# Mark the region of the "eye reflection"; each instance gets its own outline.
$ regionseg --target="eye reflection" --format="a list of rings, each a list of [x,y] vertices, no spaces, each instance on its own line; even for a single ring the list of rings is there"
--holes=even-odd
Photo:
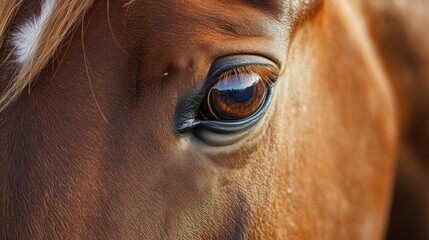
[[[207,118],[221,120],[234,120],[243,119],[252,115],[260,108],[264,101],[267,91],[267,81],[262,78],[258,73],[252,72],[243,73],[237,72],[233,72],[231,73],[226,73],[220,77],[220,78],[210,90],[202,107],[202,114]]]

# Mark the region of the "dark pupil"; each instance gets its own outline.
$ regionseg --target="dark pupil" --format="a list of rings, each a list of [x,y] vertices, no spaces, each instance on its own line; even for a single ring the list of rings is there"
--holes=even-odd
[[[248,101],[252,98],[253,94],[253,90],[254,86],[253,85],[251,86],[244,86],[243,88],[239,89],[234,89],[230,90],[222,91],[222,96],[226,98],[229,98],[238,103],[243,103]]]
[[[233,74],[222,78],[213,86],[208,95],[206,107],[202,108],[203,112],[206,117],[224,120],[234,120],[246,118],[256,112],[262,104],[265,97],[266,84],[257,73],[247,73],[245,74]]]

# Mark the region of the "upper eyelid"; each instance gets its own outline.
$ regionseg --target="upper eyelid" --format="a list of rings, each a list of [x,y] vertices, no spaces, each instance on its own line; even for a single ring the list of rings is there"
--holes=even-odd
[[[275,67],[280,70],[280,66],[275,62],[265,56],[255,55],[240,54],[236,55],[227,56],[220,58],[216,59],[213,63],[210,68],[207,76],[215,75],[220,73],[218,72],[225,72],[232,69],[237,68],[249,66],[256,66],[254,65],[265,66],[263,65]]]
[[[240,66],[236,67],[224,72],[218,76],[216,80],[226,79],[228,77],[233,74],[237,75],[244,74],[256,73],[260,76],[262,80],[266,81],[269,85],[273,84],[276,81],[279,74],[279,69],[276,67],[269,65],[263,64],[265,65],[253,64],[252,65],[248,65]]]

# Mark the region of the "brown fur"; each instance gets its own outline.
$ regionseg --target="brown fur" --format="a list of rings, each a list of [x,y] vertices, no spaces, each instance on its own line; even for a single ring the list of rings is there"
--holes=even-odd
[[[17,11],[19,10],[23,0],[15,0],[13,1],[2,1],[1,4],[2,4],[0,10],[0,47],[2,46],[5,39],[6,32],[8,31],[9,26],[13,19]]]
[[[383,0],[381,1],[369,1],[361,7],[371,10],[367,12],[368,21],[373,23],[370,28],[371,33],[382,57],[388,73],[397,94],[401,123],[402,134],[398,168],[392,212],[391,226],[389,230],[388,239],[429,239],[429,231],[427,227],[429,222],[429,192],[427,186],[429,179],[428,169],[429,163],[429,72],[429,33],[424,29],[429,21],[429,2],[422,0],[407,2]]]
[[[229,1],[98,1],[61,1],[49,23],[36,57],[15,76],[10,74],[10,65],[2,65],[0,79],[10,79],[11,85],[0,84],[5,93],[1,101],[0,130],[0,238],[5,239],[381,239],[385,232],[397,153],[403,128],[403,109],[399,97],[405,95],[392,77],[389,62],[370,28],[373,22],[357,1],[336,0],[304,1],[299,5],[293,5],[291,1],[269,0],[265,6],[251,0]],[[189,134],[177,135],[171,127],[177,104],[180,98],[200,85],[212,62],[219,57],[243,53],[261,55],[271,59],[281,68],[272,105],[264,118],[240,141],[226,147],[213,147],[197,141]],[[10,46],[3,46],[0,56],[9,56]],[[25,17],[19,11],[12,26]],[[21,93],[31,82],[31,94]]]
[[[9,104],[15,100],[34,79],[46,65],[63,41],[74,25],[78,22],[85,12],[92,4],[92,0],[77,0],[73,1],[58,1],[56,8],[47,24],[46,28],[40,42],[35,55],[23,64],[18,67],[17,73],[12,76],[8,87],[3,92],[0,98],[0,111],[4,110]],[[5,19],[0,19],[0,28],[0,48],[5,37],[7,29],[22,1],[6,1],[4,12]],[[11,57],[11,54],[4,54],[3,56]],[[8,59],[2,59],[3,64]]]

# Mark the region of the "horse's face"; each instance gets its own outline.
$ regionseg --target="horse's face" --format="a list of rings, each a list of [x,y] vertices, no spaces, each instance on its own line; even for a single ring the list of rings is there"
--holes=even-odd
[[[357,21],[360,13],[350,12],[347,1],[283,1],[272,0],[262,4],[250,0],[218,1],[136,1],[124,7],[121,1],[96,3],[86,16],[82,29],[78,28],[52,64],[41,76],[28,94],[24,94],[15,105],[5,112],[1,131],[20,139],[0,140],[1,146],[9,146],[5,152],[14,176],[9,181],[19,187],[19,191],[10,190],[18,211],[9,213],[21,233],[44,237],[43,233],[82,237],[154,239],[239,239],[245,237],[257,239],[277,238],[300,239],[368,239],[381,236],[389,196],[396,123],[390,93],[373,51],[361,28],[347,28],[351,21]],[[272,100],[266,99],[264,112],[246,128],[240,129],[248,117],[238,117],[240,131],[214,124],[220,121],[210,117],[202,120],[201,113],[208,91],[216,82],[208,82],[212,72],[218,70],[219,61],[233,69],[238,61],[242,66],[252,65],[249,71],[261,75],[259,65],[270,70],[276,81],[275,88],[266,85],[272,92]]]

